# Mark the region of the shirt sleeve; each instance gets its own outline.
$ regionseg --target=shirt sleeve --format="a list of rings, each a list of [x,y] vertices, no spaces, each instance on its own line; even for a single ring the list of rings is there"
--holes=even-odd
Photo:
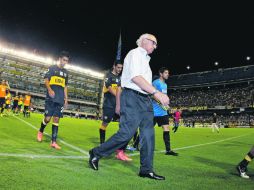
[[[132,79],[137,76],[139,76],[143,74],[142,62],[142,58],[139,52],[135,51],[130,54],[129,69],[130,78]]]
[[[152,85],[158,90],[161,91],[159,87],[159,85],[158,80],[154,80],[156,81],[153,81]]]
[[[48,78],[46,79],[50,80],[51,77],[53,72],[52,69],[52,67],[49,67],[48,70],[44,76],[44,79]]]
[[[67,71],[66,72],[67,76],[66,77],[65,84],[67,87],[68,83],[68,80],[69,76]]]
[[[104,80],[106,88],[107,88],[112,85],[112,78],[110,74],[107,74],[106,78]]]

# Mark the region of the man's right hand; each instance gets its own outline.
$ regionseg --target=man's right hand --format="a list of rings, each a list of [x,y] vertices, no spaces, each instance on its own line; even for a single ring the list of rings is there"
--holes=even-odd
[[[154,98],[158,100],[163,106],[168,106],[169,104],[169,97],[166,95],[160,92],[158,92],[154,94]]]
[[[55,92],[51,89],[49,89],[48,92],[50,97],[53,98],[55,97]]]

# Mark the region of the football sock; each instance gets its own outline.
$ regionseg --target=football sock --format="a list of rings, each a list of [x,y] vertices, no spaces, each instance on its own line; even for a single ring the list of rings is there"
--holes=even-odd
[[[52,142],[56,142],[58,131],[58,123],[53,123],[52,126]]]
[[[170,136],[169,131],[163,131],[163,138],[165,145],[166,151],[170,151]]]
[[[100,144],[104,143],[105,142],[106,128],[105,126],[101,125],[100,130],[99,128],[100,140]]]
[[[252,152],[251,150],[239,164],[241,167],[247,167],[250,162],[251,162],[254,157],[254,154]]]
[[[43,133],[45,128],[47,124],[46,122],[45,124],[44,118],[42,122],[41,121],[41,126],[39,130],[42,134]]]

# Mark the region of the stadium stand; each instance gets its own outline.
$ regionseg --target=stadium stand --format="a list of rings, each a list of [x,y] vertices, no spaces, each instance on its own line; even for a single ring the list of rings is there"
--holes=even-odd
[[[196,122],[208,125],[212,120],[212,114],[215,112],[219,114],[219,120],[223,126],[253,126],[254,110],[254,65],[224,69],[219,69],[215,71],[210,71],[186,74],[171,76],[168,81],[168,93],[170,97],[170,104],[173,110],[177,107],[180,107],[183,112],[184,123],[189,127],[191,122]]]
[[[46,72],[49,65],[54,64],[53,60],[48,61],[34,55],[27,56],[30,54],[17,53],[13,50],[4,49],[0,47],[0,79],[4,79],[8,80],[13,95],[17,93],[22,94],[31,93],[34,107],[39,111],[43,111],[44,107],[44,103],[46,90],[43,78]],[[96,117],[98,112],[100,112],[102,105],[103,93],[102,95],[103,79],[103,74],[87,70],[86,72],[82,72],[82,68],[75,69],[74,65],[68,68],[69,72],[69,79],[68,92],[69,102],[68,109],[63,113],[68,114],[75,113],[76,110],[80,110],[81,116],[92,117]]]

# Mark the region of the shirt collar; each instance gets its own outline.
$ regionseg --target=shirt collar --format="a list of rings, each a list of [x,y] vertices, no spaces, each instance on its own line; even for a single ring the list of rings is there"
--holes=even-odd
[[[144,48],[140,47],[137,48],[141,51],[141,53],[146,55],[147,56],[148,55],[147,52]]]

